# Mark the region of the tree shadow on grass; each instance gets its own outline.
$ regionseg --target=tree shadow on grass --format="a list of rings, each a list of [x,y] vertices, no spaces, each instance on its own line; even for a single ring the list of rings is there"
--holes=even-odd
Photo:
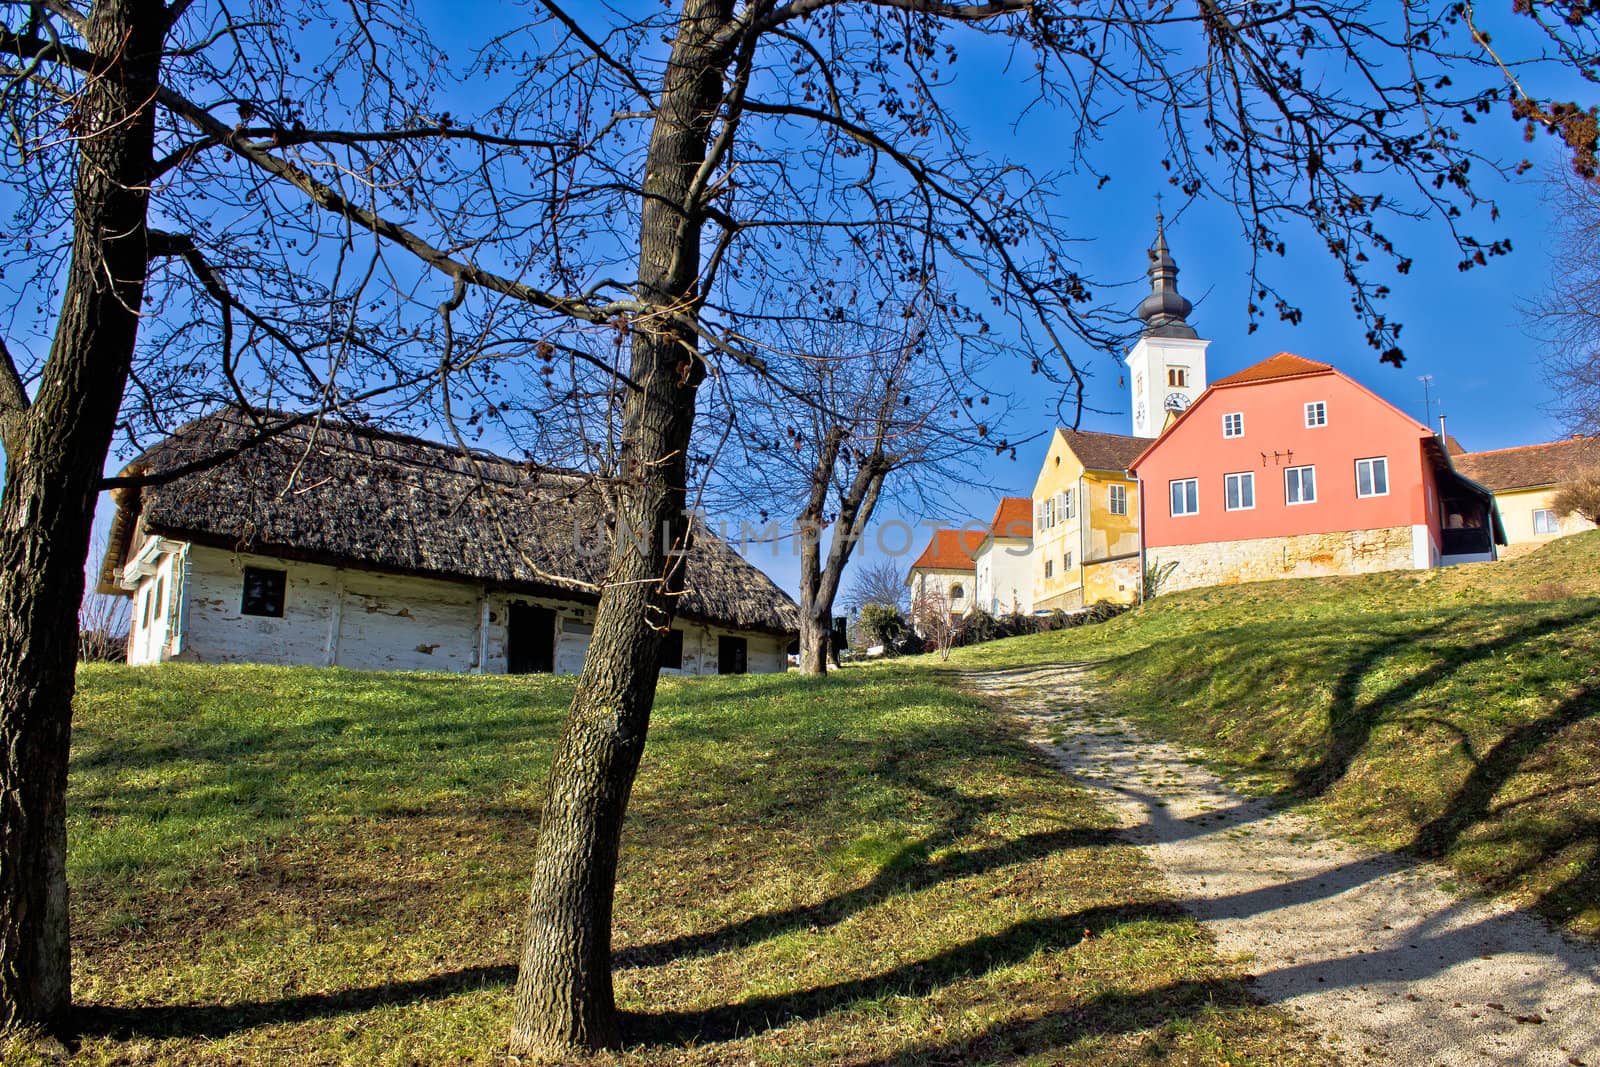
[[[927,995],[953,983],[1025,960],[1039,950],[1064,949],[1127,922],[1175,921],[1181,913],[1174,905],[1132,904],[1092,908],[1056,917],[1021,922],[995,934],[982,936],[922,960],[901,964],[882,973],[693,1012],[623,1013],[625,1035],[630,1043],[673,1044],[727,1040],[804,1019],[817,1018],[847,1004],[888,995]],[[510,966],[478,966],[420,979],[268,1001],[127,1008],[84,1006],[75,1010],[74,1037],[220,1038],[261,1026],[330,1018],[382,1008],[415,1004],[513,983],[517,970]]]
[[[868,882],[820,901],[756,915],[712,930],[687,934],[651,944],[619,949],[614,958],[617,968],[640,967],[757,943],[795,930],[833,927],[864,909],[895,896],[918,892],[949,880],[985,874],[1001,868],[1031,862],[1064,850],[1111,846],[1121,841],[1116,831],[1086,827],[1065,827],[1024,834],[994,845],[964,850],[933,859],[932,854],[971,838],[981,820],[1002,806],[997,797],[966,792],[933,780],[909,768],[907,759],[891,756],[877,761],[873,774],[891,778],[940,804],[947,814],[938,827],[916,840],[906,842],[885,859]]]
[[[1336,681],[1328,714],[1329,743],[1319,761],[1296,772],[1290,792],[1300,798],[1322,795],[1343,778],[1370,740],[1372,734],[1388,710],[1415,697],[1473,663],[1489,659],[1505,651],[1600,617],[1600,609],[1592,608],[1581,613],[1537,619],[1512,628],[1492,640],[1438,650],[1438,662],[1361,702],[1358,697],[1363,679],[1388,658],[1428,640],[1443,629],[1442,625],[1395,635],[1368,643]]]
[[[751,998],[740,1003],[687,1012],[626,1013],[625,1030],[631,1042],[674,1045],[730,1040],[778,1028],[795,1022],[819,1018],[850,1004],[891,996],[925,997],[955,983],[1021,962],[1038,952],[1071,948],[1087,937],[1095,937],[1126,923],[1179,920],[1182,913],[1178,906],[1157,902],[1092,907],[1063,915],[1018,922],[997,933],[981,936],[921,960],[905,963],[879,973],[786,993]]]
[[[1514,826],[1512,809],[1522,804],[1554,803],[1561,791],[1559,786],[1497,806],[1494,800],[1529,761],[1559,742],[1565,732],[1600,714],[1600,686],[1586,685],[1547,713],[1509,730],[1479,757],[1464,737],[1461,743],[1473,765],[1440,814],[1418,829],[1409,848],[1424,857],[1443,859],[1477,826],[1496,821]],[[1507,887],[1533,872],[1531,867],[1562,855],[1587,853],[1584,861],[1570,863],[1566,874],[1541,890],[1531,908],[1562,921],[1583,908],[1593,908],[1600,897],[1600,820],[1573,813],[1556,818],[1530,818],[1524,832],[1527,859],[1485,876],[1495,887]]]
[[[514,965],[470,967],[426,978],[264,1001],[223,1004],[195,1004],[124,1008],[104,1006],[80,1006],[75,1009],[73,1024],[76,1037],[217,1039],[262,1026],[330,1018],[381,1008],[422,1003],[483,989],[510,985],[517,975]]]

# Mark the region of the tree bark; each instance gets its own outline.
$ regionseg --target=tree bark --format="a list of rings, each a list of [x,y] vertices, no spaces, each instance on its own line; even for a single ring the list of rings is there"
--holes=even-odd
[[[874,510],[890,465],[883,455],[881,441],[865,462],[842,497],[840,512],[831,540],[826,565],[821,560],[820,531],[802,543],[801,561],[800,646],[802,674],[823,675],[827,673],[832,637],[832,615],[843,572]]]
[[[625,404],[622,444],[619,528],[590,646],[565,727],[556,747],[542,812],[516,994],[512,1049],[548,1057],[615,1044],[618,1036],[610,968],[612,907],[621,828],[645,741],[658,677],[660,640],[672,615],[672,593],[682,578],[670,549],[686,538],[685,494],[687,459],[697,388],[704,375],[693,332],[663,315],[638,317],[631,325],[630,378],[638,385]],[[705,161],[721,95],[722,63],[712,39],[732,15],[732,0],[686,0],[659,100],[647,158],[640,236],[640,289],[657,308],[682,310],[694,304],[704,217],[693,193],[695,175]]]
[[[154,102],[168,17],[158,0],[101,0],[89,14],[87,46],[100,60],[80,99],[73,244],[56,332],[34,399],[14,404],[6,420],[7,475],[0,497],[0,1025],[60,1025],[70,1006],[70,957],[66,872],[66,790],[77,645],[77,618],[97,488],[131,365],[147,267],[146,222],[154,127]]]

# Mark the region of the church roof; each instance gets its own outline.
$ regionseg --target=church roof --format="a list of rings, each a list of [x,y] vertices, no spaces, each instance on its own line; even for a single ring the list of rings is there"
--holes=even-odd
[[[1453,465],[1459,473],[1494,491],[1554,485],[1587,471],[1600,472],[1600,436],[1571,438],[1559,441],[1481,452],[1460,454],[1453,457]]]
[[[99,580],[102,592],[121,592],[113,579],[144,534],[317,563],[466,581],[587,602],[595,601],[607,568],[609,543],[602,531],[610,514],[606,488],[594,477],[344,423],[301,424],[263,442],[254,442],[254,426],[236,409],[224,409],[189,424],[138,457],[123,473],[152,476],[227,455],[224,461],[164,483],[114,491],[117,509]],[[786,634],[798,630],[798,610],[793,601],[762,572],[698,522],[686,562],[679,615],[734,628]]]
[[[913,564],[911,570],[964,571],[976,571],[974,555],[988,535],[984,530],[974,530],[936,529],[928,545]]]
[[[1006,537],[1031,538],[1033,533],[1032,497],[1004,497],[1000,501],[991,524],[990,535],[996,538]]]
[[[1212,383],[1216,387],[1335,372],[1331,365],[1312,360],[1287,352],[1280,352],[1260,362]]]
[[[1166,243],[1163,217],[1158,213],[1156,242],[1149,250],[1150,265],[1147,271],[1152,290],[1137,307],[1136,314],[1145,324],[1141,332],[1145,337],[1197,338],[1197,333],[1185,320],[1193,305],[1177,291],[1177,280],[1178,269]]]
[[[1059,428],[1057,432],[1065,438],[1073,453],[1086,469],[1105,471],[1126,471],[1135,458],[1150,444],[1150,439],[1126,435]]]

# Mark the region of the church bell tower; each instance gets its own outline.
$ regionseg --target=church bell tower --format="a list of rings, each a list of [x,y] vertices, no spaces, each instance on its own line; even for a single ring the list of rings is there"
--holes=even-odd
[[[1162,433],[1169,415],[1183,412],[1206,388],[1206,350],[1211,342],[1201,339],[1186,319],[1193,305],[1178,293],[1176,282],[1178,271],[1165,239],[1163,217],[1158,214],[1156,242],[1149,250],[1151,291],[1140,303],[1135,313],[1144,323],[1139,339],[1126,356],[1132,397],[1132,435],[1151,439]]]

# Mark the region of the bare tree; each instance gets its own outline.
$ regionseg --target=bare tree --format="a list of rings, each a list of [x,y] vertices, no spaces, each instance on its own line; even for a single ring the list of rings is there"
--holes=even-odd
[[[1556,221],[1557,236],[1552,249],[1553,270],[1549,285],[1542,288],[1542,296],[1524,308],[1532,328],[1545,346],[1541,359],[1554,396],[1552,411],[1573,433],[1600,434],[1600,254],[1600,183],[1568,173],[1551,178],[1549,196],[1550,216]]]
[[[420,304],[348,213],[321,210],[316,198],[402,200],[451,183],[430,147],[457,137],[427,111],[440,57],[403,6],[360,0],[354,5],[300,4],[293,23],[269,0],[239,12],[190,0],[98,0],[84,7],[66,1],[0,3],[0,115],[7,129],[5,184],[17,208],[0,255],[0,274],[13,299],[0,327],[0,439],[7,459],[0,505],[0,922],[0,1026],[60,1023],[70,1005],[65,832],[66,775],[85,563],[96,494],[107,485],[137,486],[142,476],[105,479],[102,472],[116,434],[129,446],[221,400],[240,404],[264,437],[327,410],[350,411],[386,395],[401,410],[458,366],[447,343],[441,361],[436,302]],[[286,419],[261,409],[262,404],[302,409]],[[470,135],[483,158],[502,150]],[[432,212],[464,207],[446,196]]]
[[[78,656],[80,662],[120,662],[126,658],[128,640],[131,627],[131,601],[125,597],[102,594],[86,588],[81,601],[78,614],[79,645]],[[97,535],[91,541],[89,553],[90,559],[103,558],[107,545],[107,537]]]
[[[959,624],[957,616],[952,612],[951,602],[942,589],[930,588],[919,591],[913,599],[911,609],[911,620],[914,630],[924,641],[929,649],[937,653],[942,662],[949,659]]]
[[[87,13],[55,1],[6,4],[7,115],[23,115],[24,143],[78,157],[46,173],[71,176],[73,217],[48,359],[31,371],[0,360],[0,427],[10,461],[0,514],[0,738],[8,755],[0,786],[0,1010],[8,1021],[50,1018],[66,1006],[64,795],[76,605],[93,492],[127,385],[154,402],[190,376],[182,359],[151,376],[134,372],[136,342],[153,329],[177,354],[204,332],[210,356],[190,360],[226,396],[258,388],[316,407],[437,381],[437,411],[448,431],[514,422],[536,443],[579,450],[611,490],[617,524],[658,536],[615,539],[584,672],[553,758],[533,871],[511,1046],[556,1055],[618,1039],[610,972],[610,918],[622,820],[647,735],[661,643],[681,587],[688,493],[721,429],[695,426],[703,382],[748,373],[813,405],[804,383],[783,381],[756,339],[780,317],[841,322],[941,292],[927,313],[950,343],[938,356],[946,379],[984,393],[968,361],[996,338],[1081,400],[1080,352],[1115,349],[1121,325],[1096,310],[1049,180],[975,145],[945,105],[957,48],[985,34],[1030,57],[1018,67],[1089,167],[1096,129],[1131,100],[1165,133],[1170,180],[1185,193],[1231,200],[1259,257],[1282,255],[1294,225],[1307,225],[1343,268],[1374,348],[1398,362],[1397,325],[1381,314],[1382,267],[1409,267],[1386,222],[1431,213],[1453,228],[1478,199],[1467,177],[1477,157],[1449,120],[1506,98],[1471,78],[1484,50],[1457,6],[1435,15],[1407,6],[1403,28],[1356,0],[1278,8],[1210,1],[1159,12],[1122,0],[1067,5],[1049,0],[688,0],[590,25],[547,0],[522,34],[499,34],[481,53],[475,74],[515,88],[467,128],[418,104],[436,67],[425,34],[404,35],[409,16],[367,2],[353,19],[328,12],[328,59],[298,67],[298,49],[321,36],[295,31],[269,2],[239,19],[190,0],[97,0]],[[249,237],[290,263],[295,291],[281,290],[259,258],[230,273],[206,247],[250,217],[274,221]],[[1250,313],[1299,318],[1293,303],[1254,268]],[[1453,230],[1467,266],[1506,249]],[[543,385],[519,386],[499,357],[535,359]],[[244,175],[214,218],[204,205],[219,174]],[[171,188],[174,214],[192,227],[151,226],[149,210]],[[287,310],[305,304],[325,310],[300,334]],[[346,96],[359,101],[355,121],[324,122]],[[277,230],[288,217],[306,221],[300,249]],[[181,288],[148,285],[151,255]],[[252,313],[243,291],[259,291],[280,314]],[[182,292],[207,314],[171,313]],[[241,352],[257,360],[253,376],[235,370]]]
[[[891,557],[869,562],[865,562],[856,568],[851,583],[845,594],[845,604],[847,608],[858,611],[870,603],[891,608],[903,614],[907,609],[907,593],[904,568]]]
[[[993,447],[991,435],[1004,414],[986,393],[980,405],[967,403],[937,359],[938,341],[929,335],[926,322],[908,309],[872,326],[855,322],[788,322],[777,331],[786,343],[765,348],[768,373],[727,404],[727,424],[733,429],[743,463],[727,464],[718,482],[722,501],[779,510],[792,518],[800,566],[800,670],[807,674],[826,674],[833,638],[832,619],[843,576],[880,504],[887,500],[913,505],[944,497],[940,489],[958,476],[973,453]],[[796,404],[794,392],[808,399]]]

